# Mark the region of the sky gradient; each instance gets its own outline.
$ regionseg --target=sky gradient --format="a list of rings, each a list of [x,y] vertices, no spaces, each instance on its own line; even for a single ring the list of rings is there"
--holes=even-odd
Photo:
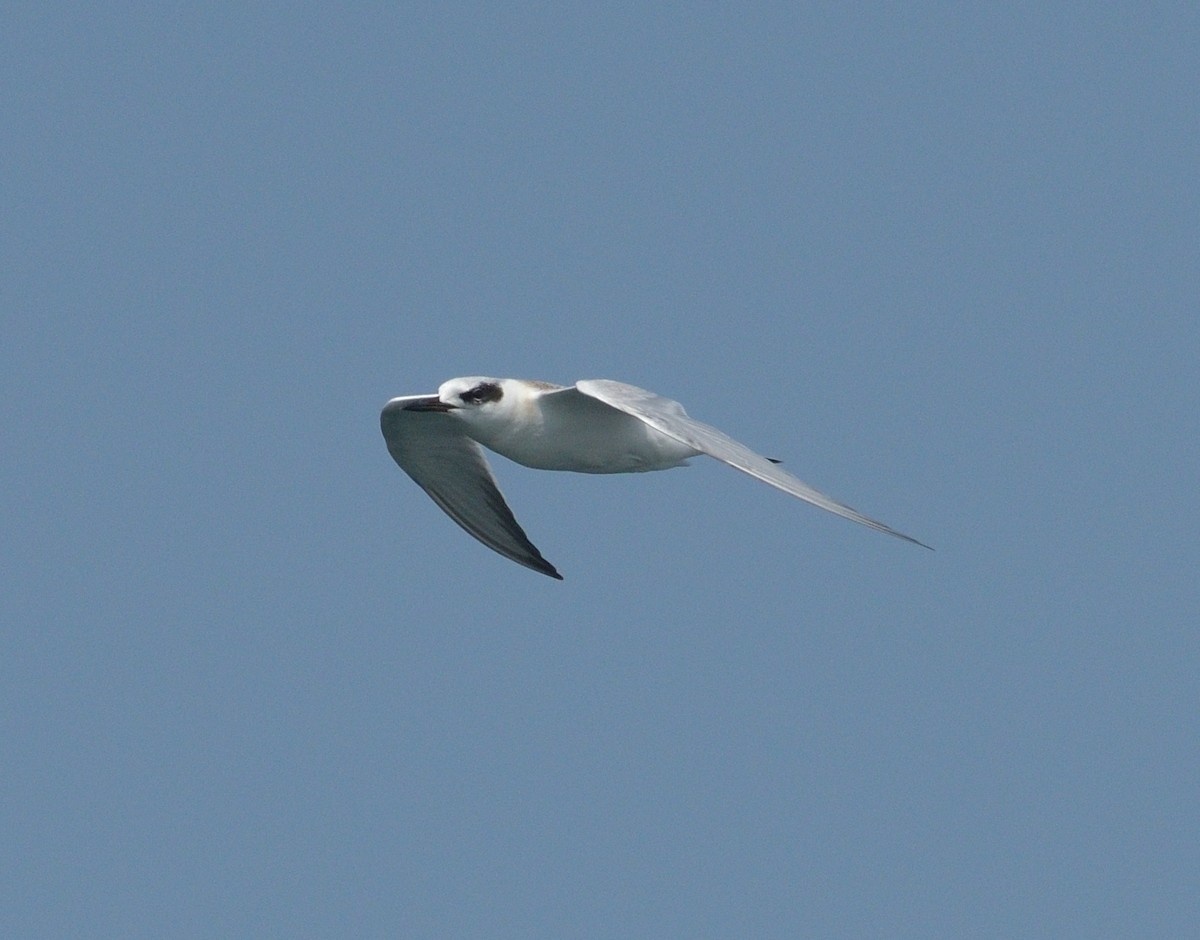
[[[1200,15],[1190,4],[865,5],[444,5],[8,5],[0,16],[3,290],[0,600],[0,934],[13,937],[1180,937],[1200,934],[1200,596],[1197,486],[1200,463],[1200,131],[1195,98]],[[665,473],[603,477],[536,472],[494,458],[498,480],[521,525],[566,578],[560,583],[509,563],[462,533],[391,461],[378,430],[383,402],[471,374],[548,379],[614,378],[662,393],[835,497],[936,547],[932,554],[811,508],[709,460]]]

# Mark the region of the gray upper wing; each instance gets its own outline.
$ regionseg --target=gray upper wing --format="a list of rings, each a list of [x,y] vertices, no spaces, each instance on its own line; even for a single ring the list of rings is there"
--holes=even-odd
[[[640,388],[611,380],[580,380],[576,385],[579,391],[643,421],[655,429],[787,493],[833,513],[885,533],[927,548],[924,544],[819,492],[717,429],[689,417],[679,403]]]
[[[406,410],[405,405],[429,396],[414,396],[390,400],[381,413],[381,428],[389,451],[399,466],[463,529],[496,552],[520,564],[560,580],[561,576],[532,543],[517,522],[498,488],[480,446],[462,433],[452,416],[431,412]]]

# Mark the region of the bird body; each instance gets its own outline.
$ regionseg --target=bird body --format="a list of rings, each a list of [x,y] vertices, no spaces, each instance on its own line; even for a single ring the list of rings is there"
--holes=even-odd
[[[689,417],[679,403],[631,385],[609,380],[581,380],[571,387],[536,381],[473,376],[451,379],[440,386],[437,394],[401,397],[389,401],[381,413],[381,426],[388,448],[397,463],[464,529],[500,554],[537,571],[561,579],[555,568],[541,556],[517,523],[497,487],[480,445],[529,468],[590,473],[641,472],[673,468],[700,454],[710,455],[783,491],[849,519],[919,545],[917,541],[824,495],[718,430]]]
[[[462,384],[471,383],[466,390],[494,381],[501,396],[483,406],[458,412],[467,427],[465,432],[475,441],[517,463],[535,469],[596,473],[618,473],[660,470],[677,466],[700,452],[574,387],[557,386],[542,382],[474,377],[448,381],[439,390],[439,401],[452,400]]]

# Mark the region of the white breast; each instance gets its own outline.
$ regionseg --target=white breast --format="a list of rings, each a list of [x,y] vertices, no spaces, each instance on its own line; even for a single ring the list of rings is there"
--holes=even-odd
[[[650,427],[640,420],[573,390],[530,401],[518,420],[510,420],[503,426],[492,428],[476,437],[479,442],[513,461],[532,468],[593,473],[644,472],[678,466],[700,452]]]

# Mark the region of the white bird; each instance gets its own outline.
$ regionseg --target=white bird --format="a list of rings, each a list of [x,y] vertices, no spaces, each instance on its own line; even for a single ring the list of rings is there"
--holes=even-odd
[[[541,554],[519,526],[500,492],[480,445],[530,468],[595,473],[617,473],[662,470],[682,465],[690,458],[704,453],[779,489],[830,512],[923,547],[930,547],[817,491],[718,430],[689,417],[679,403],[634,386],[610,380],[580,380],[572,388],[539,381],[474,376],[450,379],[440,386],[437,394],[393,398],[381,411],[381,428],[389,451],[398,464],[457,524],[494,551],[524,566],[561,580],[562,576]]]

